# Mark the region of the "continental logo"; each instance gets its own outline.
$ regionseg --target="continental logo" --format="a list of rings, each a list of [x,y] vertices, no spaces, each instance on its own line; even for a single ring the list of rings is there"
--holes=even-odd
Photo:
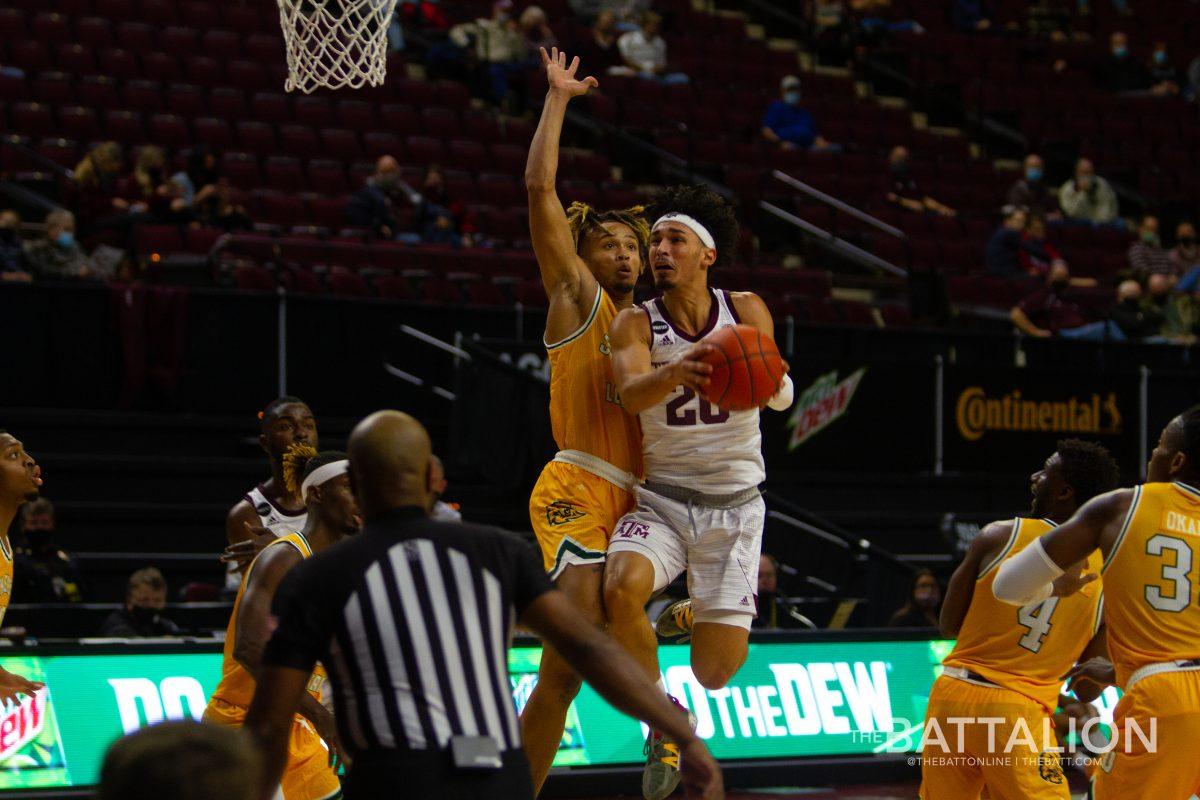
[[[564,500],[558,500],[549,504],[546,509],[546,515],[547,523],[552,526],[558,526],[568,523],[586,516],[586,512],[582,511],[571,502]]]
[[[976,386],[965,389],[959,396],[956,403],[956,423],[959,434],[967,441],[977,441],[990,432],[1019,432],[1057,434],[1117,435],[1122,432],[1122,417],[1115,393],[1073,396],[1065,400],[1041,400],[1025,398],[1019,389],[999,397],[988,397],[983,388]]]

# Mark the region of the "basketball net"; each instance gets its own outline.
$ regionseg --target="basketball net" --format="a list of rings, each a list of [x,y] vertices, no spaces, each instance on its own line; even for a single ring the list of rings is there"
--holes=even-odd
[[[387,31],[397,0],[278,0],[289,75],[285,83],[285,90],[310,93],[319,88],[360,88],[365,85],[378,86],[383,84],[386,72],[387,46]]]

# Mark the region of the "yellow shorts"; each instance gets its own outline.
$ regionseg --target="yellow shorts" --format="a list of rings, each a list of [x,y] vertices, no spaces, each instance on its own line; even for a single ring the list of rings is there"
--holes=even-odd
[[[1196,759],[1196,744],[1200,739],[1200,671],[1159,673],[1140,680],[1123,696],[1114,710],[1115,747],[1102,758],[1094,776],[1092,797],[1098,800],[1149,798],[1156,800],[1186,800],[1200,791],[1200,759]],[[1152,745],[1148,746],[1132,728],[1135,723]],[[1156,734],[1152,736],[1151,720],[1155,720]]]
[[[280,784],[284,800],[323,800],[337,794],[340,790],[340,781],[328,762],[328,750],[308,722],[298,718],[294,721],[288,744],[288,761]],[[231,727],[241,727],[247,712],[246,708],[213,698],[205,710],[203,717],[203,722]]]
[[[552,461],[545,466],[532,492],[529,505],[531,522],[543,556],[544,567],[551,579],[555,579],[567,565],[603,564],[609,540],[617,523],[623,515],[634,508],[634,498],[632,493],[575,465]]]
[[[1071,800],[1068,783],[1056,754],[1045,750],[1056,746],[1051,719],[1048,748],[1044,742],[1045,720],[1050,717],[1043,706],[1023,695],[1004,688],[980,686],[942,675],[934,683],[927,708],[926,741],[922,754],[922,780],[919,797],[923,800],[976,800],[986,785],[991,800]],[[981,718],[1003,718],[999,723],[956,723],[949,720],[956,717]],[[1037,744],[1037,753],[1029,747],[1029,739]],[[958,743],[960,727],[963,732],[961,751]],[[1027,732],[1017,720],[1024,720]],[[1006,748],[1011,738],[1014,746]],[[993,732],[989,743],[989,727]]]

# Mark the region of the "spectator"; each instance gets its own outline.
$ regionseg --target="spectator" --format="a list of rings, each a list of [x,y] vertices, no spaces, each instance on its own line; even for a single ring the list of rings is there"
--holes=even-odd
[[[20,512],[20,540],[15,544],[16,562],[14,573],[21,584],[20,595],[24,602],[52,603],[79,602],[83,599],[82,582],[78,568],[71,556],[56,543],[54,506],[44,497],[22,505]]]
[[[205,145],[198,145],[188,155],[186,169],[172,176],[171,181],[179,187],[180,197],[192,210],[195,220],[205,225],[222,228],[226,231],[251,229],[251,222],[243,207],[236,205],[232,202],[227,181],[221,176],[217,154]]]
[[[45,221],[46,237],[26,244],[26,259],[31,271],[39,278],[55,280],[70,280],[103,279],[112,276],[85,253],[75,238],[75,219],[72,213],[64,209],[55,209],[48,214]]]
[[[1077,161],[1074,177],[1063,184],[1059,191],[1059,201],[1065,215],[1073,221],[1090,223],[1094,225],[1119,224],[1117,197],[1110,184],[1102,177],[1095,174],[1094,166],[1090,160],[1084,158]]]
[[[492,7],[492,17],[454,26],[449,33],[450,39],[460,48],[473,48],[476,59],[485,67],[488,87],[492,100],[499,106],[511,105],[511,91],[510,80],[519,70],[527,55],[525,39],[516,22],[511,18],[512,0],[496,0]]]
[[[895,146],[889,156],[889,170],[887,200],[898,205],[907,210],[918,212],[929,212],[951,217],[956,216],[956,212],[922,191],[911,176],[908,150],[902,146]]]
[[[1169,254],[1174,266],[1176,274],[1183,274],[1200,264],[1200,248],[1197,244],[1196,232],[1193,224],[1185,221],[1178,224],[1175,237],[1176,245]]]
[[[1045,285],[1019,302],[1010,312],[1010,317],[1017,328],[1029,336],[1045,338],[1064,331],[1082,327],[1086,322],[1079,307],[1069,295],[1071,284],[1070,272],[1066,264],[1059,262],[1047,272]]]
[[[19,230],[20,220],[19,215],[13,210],[0,211],[0,282],[29,282],[32,278],[26,267],[25,253]]]
[[[938,627],[942,595],[939,583],[931,571],[923,568],[918,570],[914,575],[906,603],[891,616],[887,627],[908,627],[913,628]]]
[[[100,771],[100,785],[96,800],[209,800],[220,797],[224,800],[257,800],[257,778],[262,767],[258,751],[241,731],[214,725],[187,721],[161,723],[140,729],[117,741],[108,751]]]
[[[1006,205],[1003,223],[990,237],[985,249],[985,264],[989,275],[1008,278],[1014,278],[1022,275],[1023,269],[1018,255],[1022,249],[1028,247],[1021,234],[1026,228],[1027,216],[1024,208]]]
[[[751,627],[762,629],[799,628],[802,623],[794,614],[793,608],[787,597],[780,594],[778,589],[780,566],[778,559],[767,553],[761,553],[758,577],[757,606],[757,613]]]
[[[1178,278],[1179,272],[1169,253],[1162,247],[1158,231],[1159,227],[1158,219],[1152,215],[1144,215],[1138,229],[1138,239],[1128,248],[1128,263],[1135,278],[1145,281],[1150,275],[1162,274]]]
[[[1121,31],[1114,31],[1110,37],[1110,52],[1100,64],[1097,74],[1097,78],[1102,87],[1112,92],[1139,92],[1148,89],[1150,85],[1150,78],[1144,66],[1130,54],[1127,35]]]
[[[1040,155],[1030,153],[1025,159],[1023,176],[1014,183],[1008,192],[1007,201],[1008,205],[1022,208],[1035,217],[1054,219],[1062,218],[1056,195],[1043,183],[1044,165]]]
[[[1055,263],[1066,263],[1060,252],[1046,240],[1047,231],[1045,221],[1039,217],[1031,216],[1022,235],[1023,244],[1019,256],[1023,271],[1029,275],[1042,278]],[[1071,278],[1074,285],[1081,285],[1079,281],[1086,280],[1088,285],[1095,285],[1095,280]]]
[[[440,166],[433,164],[428,167],[422,181],[419,192],[414,193],[419,213],[418,227],[421,232],[421,240],[430,243],[467,247],[479,245],[477,230],[461,198],[451,198],[446,188],[444,176]]]
[[[618,49],[625,66],[617,69],[616,74],[635,75],[644,79],[657,80],[665,84],[679,84],[688,82],[688,77],[680,72],[667,73],[667,44],[659,34],[661,23],[661,17],[653,11],[647,11],[641,16],[641,28],[623,34],[618,41]]]
[[[1172,96],[1180,94],[1180,73],[1170,62],[1166,44],[1162,41],[1157,41],[1151,55],[1147,69],[1150,83],[1150,90],[1153,94],[1161,96]]]
[[[442,499],[448,484],[443,463],[437,455],[431,454],[430,461],[430,478],[429,482],[433,503],[430,515],[432,519],[442,521],[462,522],[463,518],[458,504],[445,503]]]
[[[1165,319],[1173,294],[1173,289],[1176,283],[1175,276],[1163,273],[1152,273],[1145,279],[1145,290],[1142,300],[1142,306],[1149,312],[1158,314],[1160,318]]]
[[[349,199],[345,212],[347,221],[352,225],[370,229],[375,235],[387,239],[397,238],[398,224],[394,211],[397,204],[405,201],[419,207],[422,197],[400,179],[400,166],[394,157],[386,154],[377,160],[375,173],[366,180],[362,188]]]
[[[992,29],[992,13],[986,0],[953,0],[951,8],[951,20],[954,27],[963,32],[986,31]]]
[[[101,637],[130,638],[180,635],[182,629],[162,615],[167,596],[167,584],[161,572],[156,567],[148,567],[135,572],[129,577],[124,607],[112,613],[104,623],[100,631]]]
[[[617,43],[616,18],[613,11],[605,9],[598,14],[587,38],[576,44],[576,50],[581,60],[581,69],[585,70],[585,74],[601,75],[608,72],[611,68],[619,66],[621,61]]]
[[[801,106],[801,81],[797,76],[789,75],[782,79],[780,86],[781,97],[773,100],[767,109],[762,121],[762,135],[766,140],[778,144],[785,149],[826,150],[831,148],[831,144],[819,135],[816,122],[811,112]]]
[[[1110,319],[1117,327],[1121,335],[1110,337],[1120,340],[1140,341],[1162,336],[1165,319],[1163,313],[1154,306],[1147,306],[1142,303],[1143,292],[1140,284],[1133,280],[1127,280],[1120,283],[1117,290],[1117,302],[1110,313]]]
[[[1200,338],[1200,289],[1192,282],[1187,291],[1175,291],[1168,302],[1163,334],[1168,340],[1187,345],[1194,345]]]
[[[536,58],[540,48],[544,48],[549,54],[551,48],[558,46],[558,40],[550,27],[544,10],[537,5],[527,6],[519,18],[519,26],[526,42],[529,58]]]
[[[118,183],[118,194],[128,202],[131,211],[144,211],[150,221],[159,223],[180,222],[190,219],[188,204],[182,199],[183,191],[177,183],[170,180],[166,173],[166,155],[160,147],[147,145],[140,148],[133,172]]]
[[[89,225],[112,215],[139,211],[144,209],[131,208],[128,201],[117,195],[117,186],[123,163],[123,155],[120,145],[115,142],[102,142],[89,151],[75,168],[73,176],[78,194],[76,205],[82,217]]]

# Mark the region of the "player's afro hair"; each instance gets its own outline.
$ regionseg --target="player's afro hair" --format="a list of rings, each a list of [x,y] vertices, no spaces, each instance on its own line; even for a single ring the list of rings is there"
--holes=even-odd
[[[739,226],[733,207],[723,198],[704,185],[676,185],[664,189],[652,199],[648,209],[648,218],[653,221],[668,213],[678,213],[687,215],[699,221],[712,234],[716,247],[716,258],[712,266],[716,268],[732,264],[739,236]]]
[[[283,456],[283,478],[285,486],[289,492],[298,493],[305,478],[318,468],[327,464],[347,459],[347,455],[340,451],[324,451],[318,452],[313,446],[303,443],[297,443],[290,446]]]
[[[1080,505],[1097,496],[1118,488],[1120,478],[1118,465],[1106,448],[1099,444],[1078,439],[1066,439],[1058,442],[1057,451],[1061,460],[1064,480],[1074,491],[1076,503]]]

